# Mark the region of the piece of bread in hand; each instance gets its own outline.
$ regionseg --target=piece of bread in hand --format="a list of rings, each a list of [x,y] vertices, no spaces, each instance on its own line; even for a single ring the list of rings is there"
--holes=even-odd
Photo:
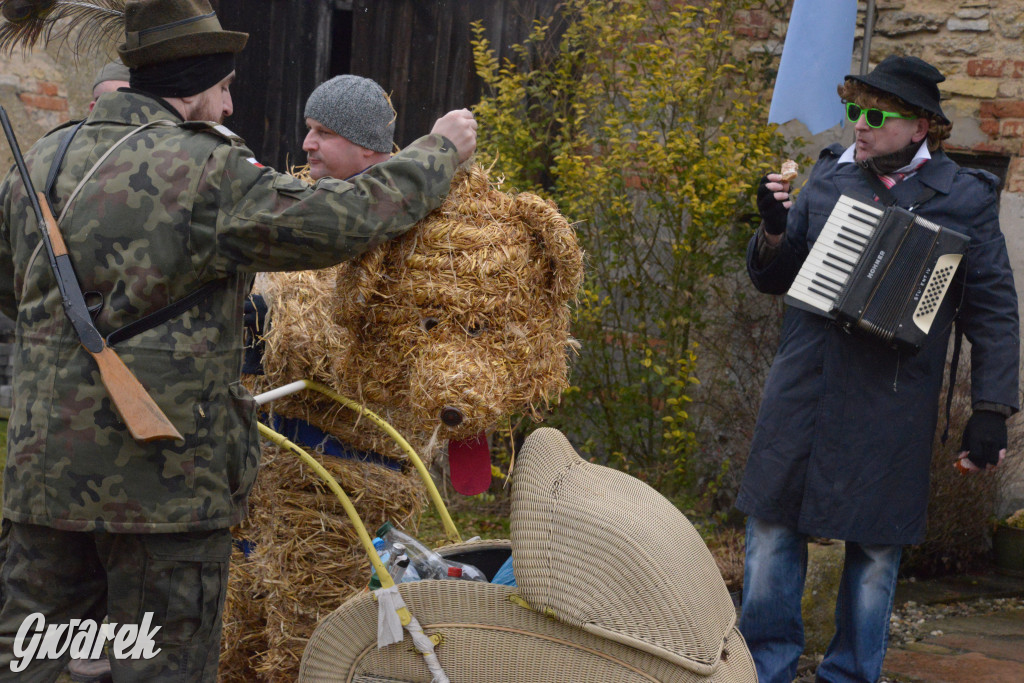
[[[783,182],[788,182],[796,178],[799,173],[799,168],[797,163],[792,160],[787,160],[782,163],[780,174]]]

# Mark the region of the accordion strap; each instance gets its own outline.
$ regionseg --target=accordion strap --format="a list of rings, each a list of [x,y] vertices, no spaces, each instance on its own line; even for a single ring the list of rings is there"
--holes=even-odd
[[[891,191],[874,172],[860,164],[856,164],[864,177],[881,202],[887,206],[893,206],[897,204],[897,199]]]
[[[950,365],[950,369],[945,406],[945,427],[940,440],[942,444],[946,443],[949,433],[951,408],[952,404],[961,350],[962,336],[962,332],[958,323],[954,327],[954,343]]]
[[[958,323],[954,327],[954,342],[950,366],[949,379],[945,404],[945,426],[940,443],[945,444],[948,438],[951,410],[961,349],[962,333]],[[876,174],[864,166],[857,164],[865,178],[881,202],[888,206],[894,206],[898,203],[895,196]],[[907,209],[912,211],[932,198],[936,194],[936,190],[922,183],[922,190]]]
[[[857,164],[866,180],[881,202],[887,206],[894,206],[899,202],[895,196],[876,174],[864,166]],[[936,190],[923,184],[921,191],[908,208],[908,210],[913,210],[930,199],[936,194]]]

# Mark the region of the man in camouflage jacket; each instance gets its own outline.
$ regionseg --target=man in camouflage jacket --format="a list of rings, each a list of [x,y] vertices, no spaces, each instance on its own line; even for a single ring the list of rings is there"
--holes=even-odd
[[[97,329],[105,336],[213,282],[200,301],[172,319],[117,343],[113,348],[184,437],[178,440],[134,442],[115,410],[92,357],[83,349],[62,309],[61,300],[21,178],[13,171],[0,186],[0,310],[16,320],[14,396],[3,490],[3,524],[0,551],[0,680],[51,680],[67,658],[89,654],[65,650],[52,662],[28,646],[25,617],[40,612],[48,625],[71,624],[79,618],[140,625],[150,612],[157,655],[149,660],[112,659],[114,676],[134,680],[214,680],[230,543],[229,527],[244,517],[247,495],[256,475],[259,451],[252,399],[238,381],[242,358],[242,303],[256,272],[326,267],[401,234],[442,202],[456,167],[475,148],[475,123],[468,111],[451,112],[434,124],[434,132],[350,182],[326,178],[312,186],[259,165],[239,137],[210,121],[230,114],[234,54],[243,47],[246,35],[222,30],[207,0],[148,0],[127,3],[126,41],[118,51],[132,71],[131,89],[103,95],[70,143],[50,198]],[[65,127],[42,138],[25,156],[36,190],[42,190]]]

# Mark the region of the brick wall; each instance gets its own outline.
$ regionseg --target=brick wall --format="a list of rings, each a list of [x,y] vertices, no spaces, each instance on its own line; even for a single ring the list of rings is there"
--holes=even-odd
[[[68,120],[82,118],[88,110],[94,73],[108,58],[101,55],[77,59],[67,50],[60,52],[55,49],[39,50],[27,53],[17,50],[10,55],[0,55],[0,102],[8,114],[21,148],[26,151],[43,133]],[[0,316],[0,415],[6,415],[11,405],[11,350],[13,338],[9,320]],[[13,158],[5,141],[0,146],[0,167],[5,171],[13,165]]]

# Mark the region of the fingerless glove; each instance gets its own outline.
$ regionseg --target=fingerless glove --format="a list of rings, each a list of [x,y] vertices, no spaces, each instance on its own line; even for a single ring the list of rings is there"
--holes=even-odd
[[[968,451],[968,457],[978,468],[983,469],[988,465],[996,465],[999,461],[999,451],[1007,447],[1007,439],[1006,418],[1002,414],[988,410],[977,410],[971,416],[964,430],[961,445],[961,451]]]
[[[785,232],[788,215],[788,209],[774,197],[774,192],[767,188],[768,179],[765,175],[761,180],[757,192],[757,207],[763,223],[765,232],[774,235],[779,235]]]

